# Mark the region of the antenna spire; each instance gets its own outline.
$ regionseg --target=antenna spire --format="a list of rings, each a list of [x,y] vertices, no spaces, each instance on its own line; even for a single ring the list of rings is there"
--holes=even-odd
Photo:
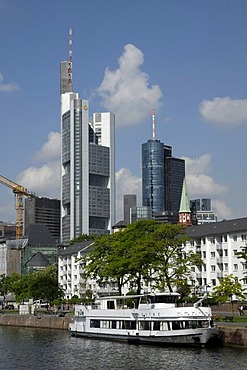
[[[153,108],[152,113],[152,138],[154,141],[155,137],[155,111]]]
[[[72,28],[69,28],[69,58],[68,75],[68,84],[72,84]]]

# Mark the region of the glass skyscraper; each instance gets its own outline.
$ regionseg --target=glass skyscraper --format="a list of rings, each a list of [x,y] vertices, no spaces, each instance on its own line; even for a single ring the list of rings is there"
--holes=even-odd
[[[169,211],[175,214],[178,214],[179,210],[181,196],[184,176],[185,178],[185,164],[184,160],[172,157],[172,147],[165,145],[157,139],[152,139],[142,144],[142,198],[143,206],[151,207],[153,215],[161,213],[165,211]]]

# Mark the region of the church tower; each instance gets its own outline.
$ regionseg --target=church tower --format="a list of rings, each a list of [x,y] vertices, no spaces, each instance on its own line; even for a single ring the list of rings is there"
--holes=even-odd
[[[179,215],[179,224],[183,224],[187,226],[191,226],[192,225],[191,216],[190,204],[188,195],[187,190],[186,181],[184,177],[180,204]]]

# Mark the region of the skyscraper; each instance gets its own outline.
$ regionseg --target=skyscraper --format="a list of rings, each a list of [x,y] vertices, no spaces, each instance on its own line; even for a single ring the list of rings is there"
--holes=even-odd
[[[25,214],[24,218],[25,234],[27,230],[32,224],[44,224],[50,232],[56,242],[60,242],[60,200],[56,199],[52,199],[43,197],[29,197],[25,199]]]
[[[172,147],[164,144],[159,140],[155,138],[154,111],[153,112],[153,138],[142,144],[142,198],[143,206],[151,207],[153,215],[154,216],[165,211],[167,211],[178,215],[182,190],[183,182],[185,175],[185,164],[184,160],[172,157]]]
[[[92,122],[89,121],[89,108],[88,101],[84,99],[80,99],[79,94],[73,92],[72,81],[72,32],[70,29],[70,60],[61,62],[60,73],[61,115],[61,242],[67,242],[82,234],[95,234],[110,233],[111,227],[115,222],[115,118],[114,114],[108,112],[104,113],[94,113]]]
[[[136,194],[128,194],[124,195],[124,220],[128,225],[130,222],[130,212],[131,208],[136,207],[137,203],[136,204],[137,200]]]

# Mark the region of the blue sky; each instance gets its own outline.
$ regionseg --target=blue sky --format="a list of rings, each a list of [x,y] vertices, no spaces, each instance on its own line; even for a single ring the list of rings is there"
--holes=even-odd
[[[0,0],[0,110],[1,132],[0,139],[1,175],[19,183],[38,195],[59,198],[60,119],[59,70],[61,60],[68,59],[69,51],[68,27],[73,28],[73,89],[90,102],[90,114],[97,111],[111,111],[116,114],[116,168],[117,190],[117,220],[122,219],[123,194],[136,193],[141,206],[141,144],[152,137],[151,110],[156,109],[156,137],[164,143],[173,147],[173,156],[186,159],[186,180],[190,199],[205,197],[212,198],[212,205],[220,220],[247,216],[247,182],[246,163],[247,109],[247,0],[89,0],[45,0]],[[15,221],[15,208],[14,197],[10,189],[1,184],[0,189],[0,220]]]

